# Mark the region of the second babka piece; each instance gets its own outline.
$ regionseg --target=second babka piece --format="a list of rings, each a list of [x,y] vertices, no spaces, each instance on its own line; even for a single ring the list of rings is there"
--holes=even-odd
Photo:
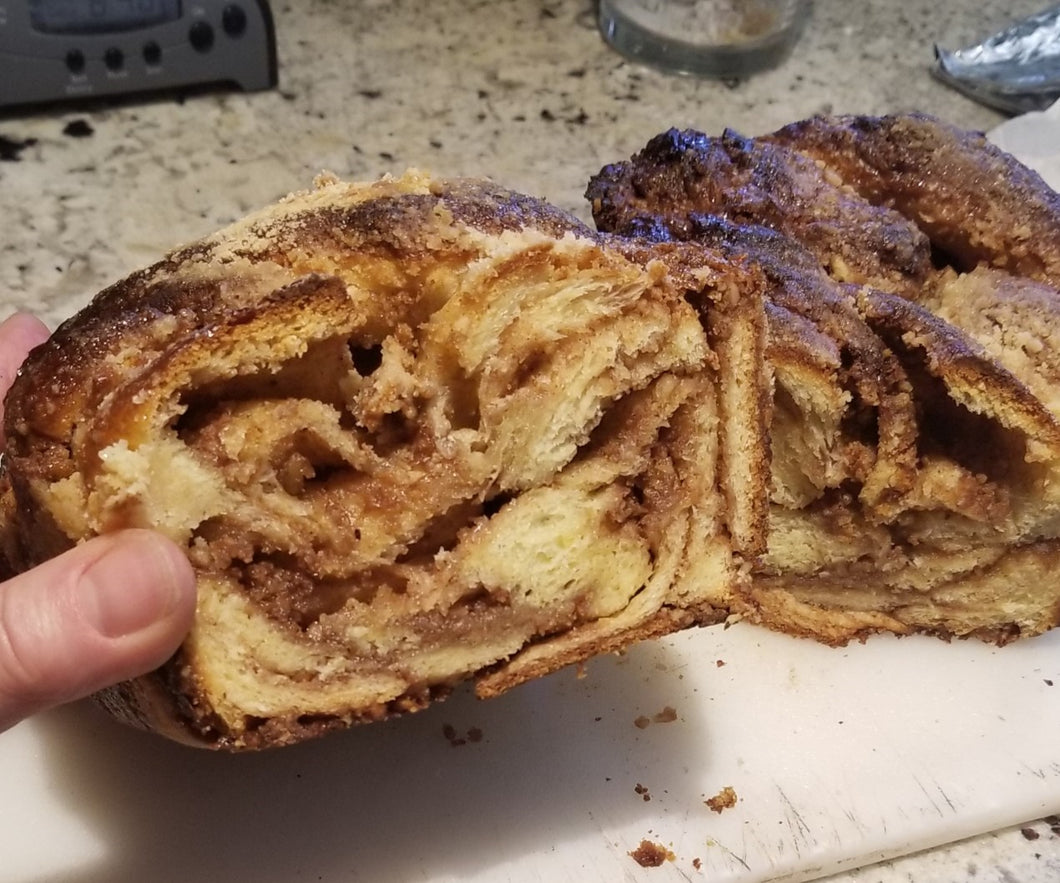
[[[875,630],[970,635],[997,640],[1044,631],[1060,617],[1060,425],[1055,389],[1060,378],[1060,199],[1037,175],[978,136],[918,114],[887,117],[814,118],[761,138],[671,131],[656,137],[632,160],[607,167],[591,181],[587,192],[599,228],[648,243],[690,241],[767,276],[767,365],[772,384],[768,545],[741,591],[750,616],[782,629],[838,643]]]

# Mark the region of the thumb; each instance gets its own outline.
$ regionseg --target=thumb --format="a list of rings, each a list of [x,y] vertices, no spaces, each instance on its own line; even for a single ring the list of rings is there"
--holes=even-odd
[[[31,714],[51,706],[82,697],[113,683],[142,674],[162,664],[177,648],[191,627],[195,603],[195,575],[183,553],[167,539],[149,531],[131,530],[95,538],[0,585],[0,731]]]

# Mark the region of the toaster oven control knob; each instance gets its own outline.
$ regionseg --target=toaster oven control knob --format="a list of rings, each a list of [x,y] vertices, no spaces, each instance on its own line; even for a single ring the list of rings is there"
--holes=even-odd
[[[86,65],[86,60],[82,51],[75,49],[68,51],[65,57],[66,67],[71,74],[77,75],[84,72]]]
[[[213,46],[215,37],[213,28],[208,22],[202,21],[197,21],[189,28],[189,41],[194,49],[201,53],[208,52]]]
[[[106,50],[104,54],[104,64],[108,70],[115,73],[121,70],[124,65],[124,54],[120,48],[113,47]]]
[[[243,35],[247,26],[247,16],[245,11],[242,6],[233,3],[226,6],[222,12],[222,26],[226,34],[230,37],[235,38]]]

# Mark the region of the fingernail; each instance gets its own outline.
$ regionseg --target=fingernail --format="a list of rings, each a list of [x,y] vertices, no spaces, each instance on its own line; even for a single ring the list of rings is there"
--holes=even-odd
[[[98,632],[108,638],[124,637],[145,629],[163,620],[175,610],[180,598],[177,570],[170,551],[159,537],[145,532],[135,538],[124,537],[115,541],[107,551],[87,568],[83,578],[86,614]]]

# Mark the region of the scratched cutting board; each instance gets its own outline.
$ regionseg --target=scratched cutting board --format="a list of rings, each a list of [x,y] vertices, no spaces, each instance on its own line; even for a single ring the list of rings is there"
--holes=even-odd
[[[52,712],[0,736],[0,879],[22,883],[148,880],[160,883],[195,880],[316,881],[591,881],[700,879],[718,881],[804,880],[1060,811],[1060,632],[999,649],[977,643],[882,637],[840,650],[741,625],[696,630],[589,663],[582,679],[569,670],[483,703],[463,692],[423,713],[338,734],[314,743],[253,756],[224,756],[195,751],[125,729],[87,705]],[[673,853],[662,867],[643,869],[628,855],[646,838]],[[738,795],[735,806],[717,814],[703,803],[728,785]]]

